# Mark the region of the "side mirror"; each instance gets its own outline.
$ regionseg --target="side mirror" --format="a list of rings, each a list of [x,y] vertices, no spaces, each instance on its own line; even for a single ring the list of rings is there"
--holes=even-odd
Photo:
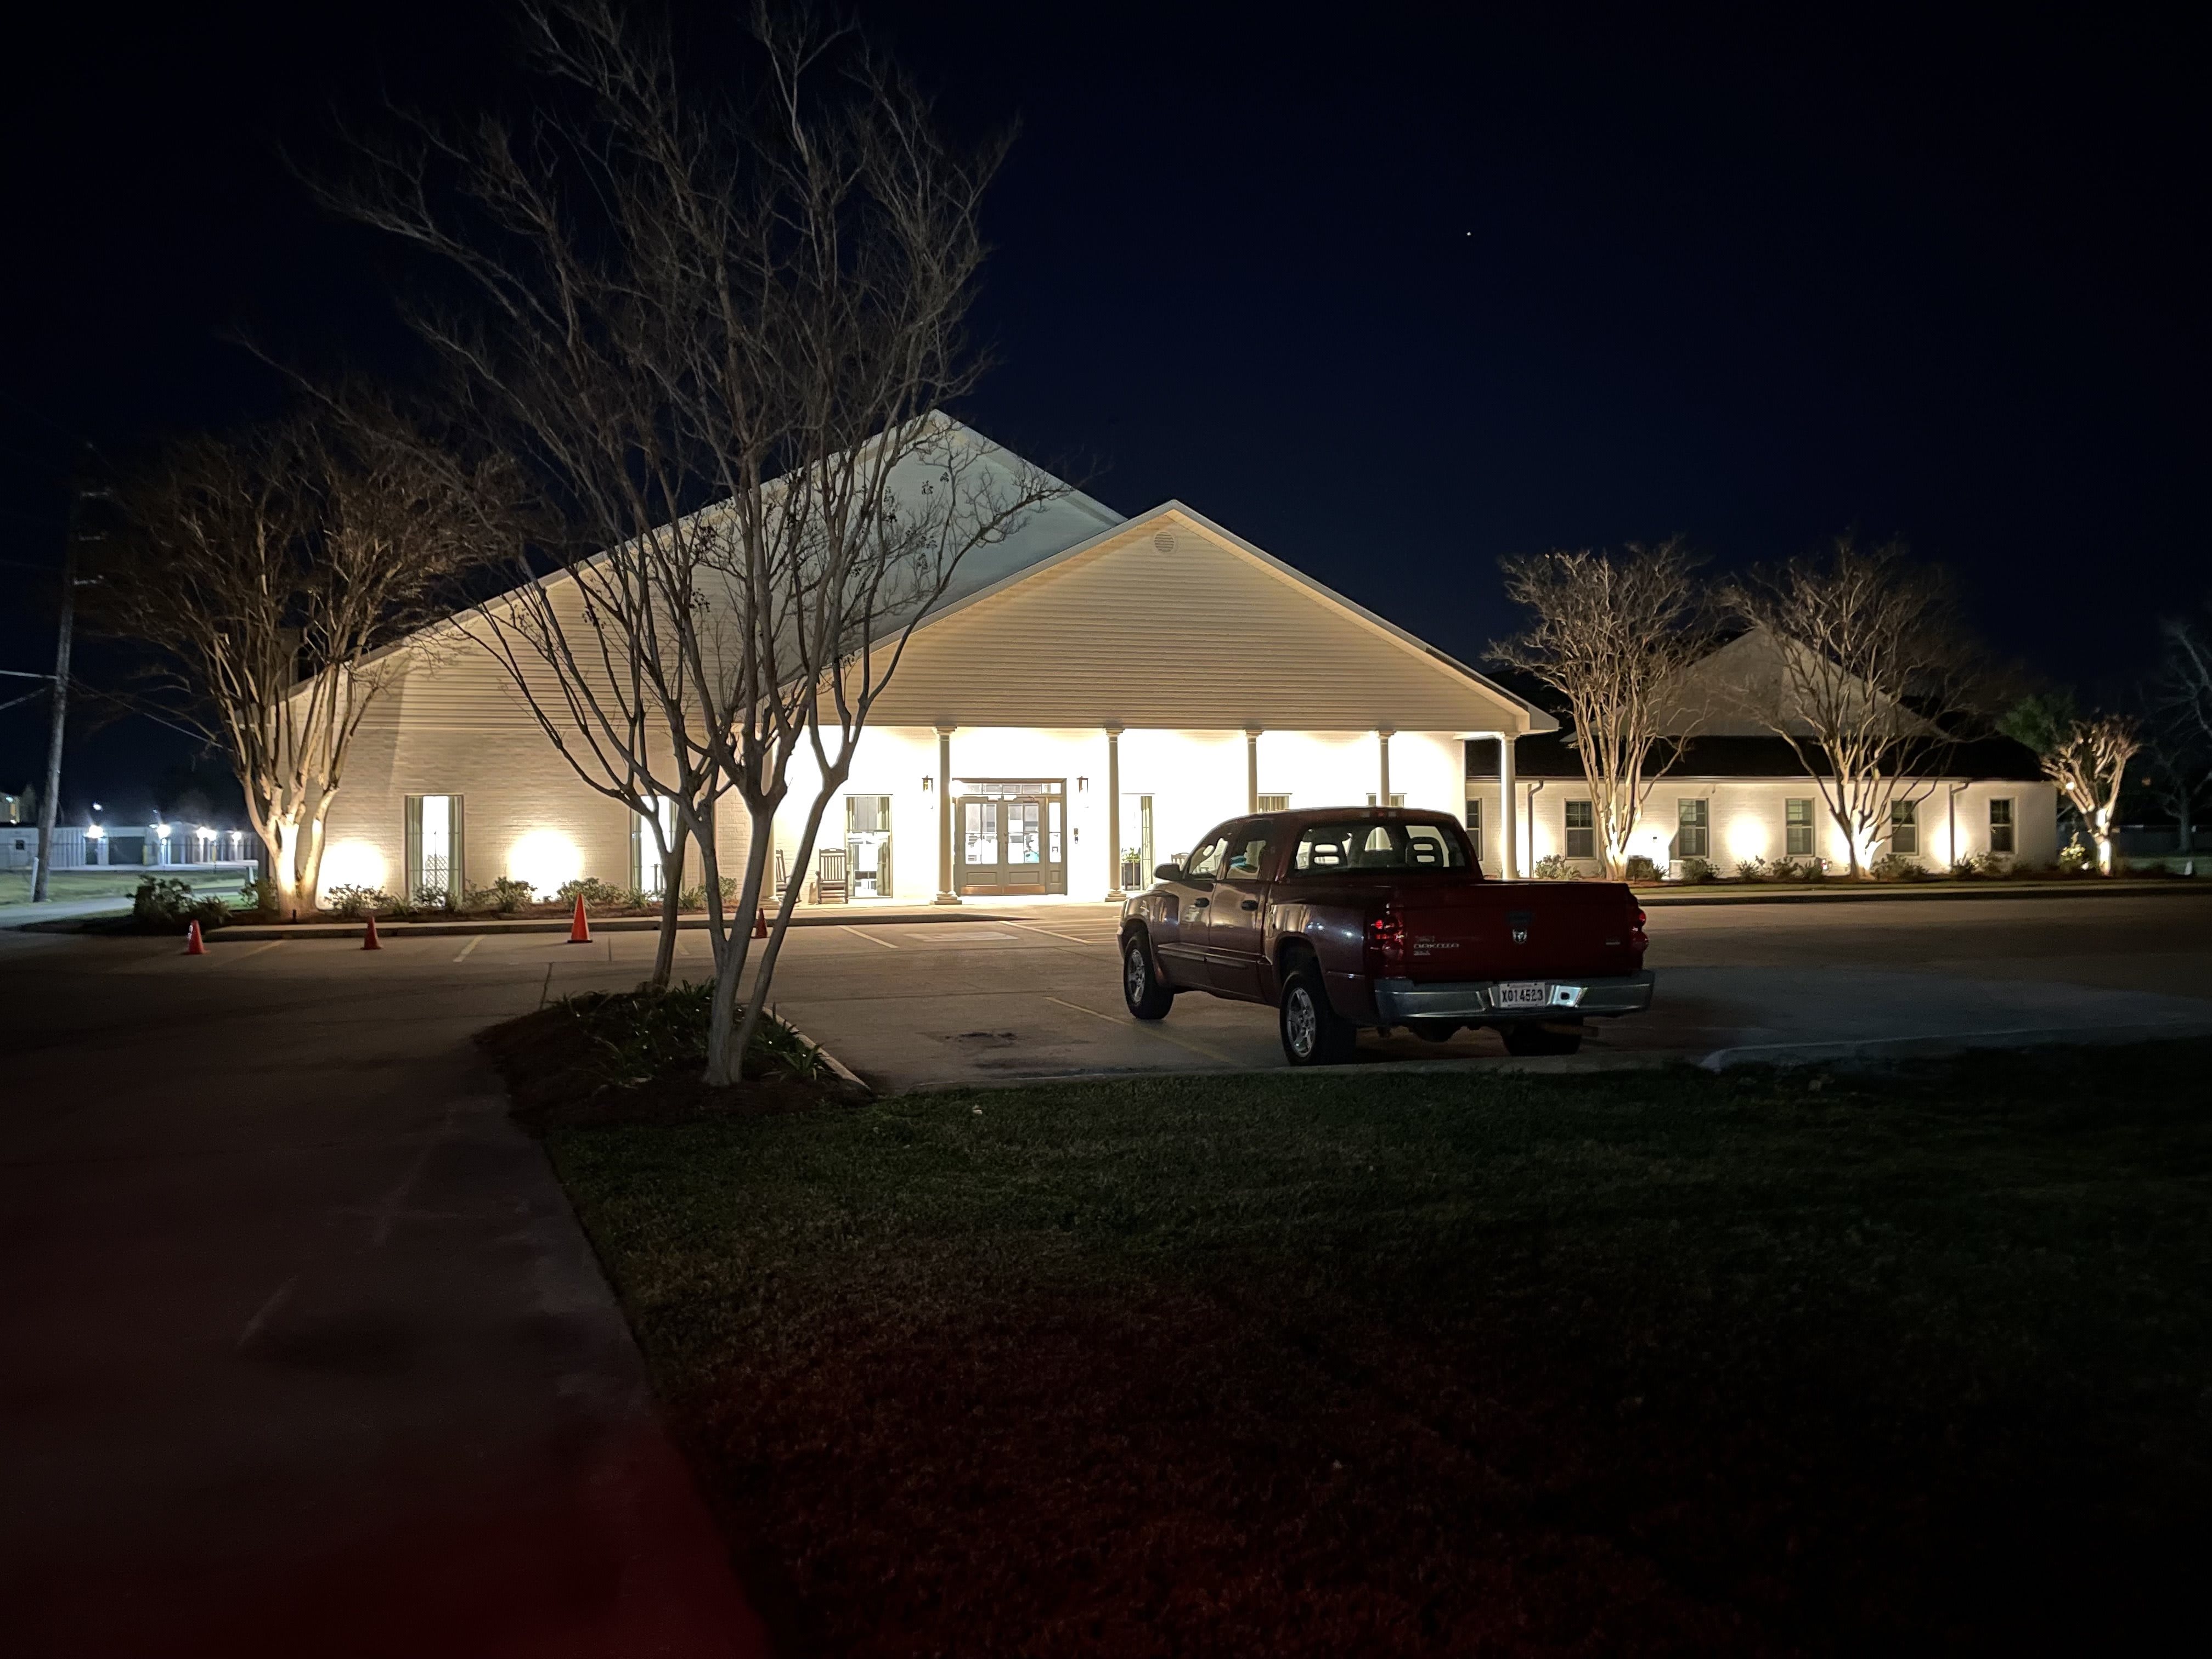
[[[1181,866],[1170,861],[1158,864],[1153,872],[1155,879],[1172,882],[1181,880],[1184,875]]]

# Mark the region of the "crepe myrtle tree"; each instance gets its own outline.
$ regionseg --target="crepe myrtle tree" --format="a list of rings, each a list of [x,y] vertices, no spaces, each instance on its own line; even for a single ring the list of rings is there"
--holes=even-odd
[[[1825,806],[1845,839],[1851,876],[1865,878],[1889,831],[1896,805],[1930,794],[1960,723],[1973,715],[1987,682],[1984,661],[1959,617],[1954,587],[1942,570],[1914,562],[1901,541],[1867,549],[1846,534],[1826,551],[1755,571],[1725,591],[1723,603],[1740,622],[1766,635],[1772,649],[1761,671],[1718,691],[1723,702],[1787,741],[1822,794]]]
[[[460,132],[419,122],[357,142],[352,177],[316,185],[331,206],[425,249],[460,279],[459,303],[415,319],[451,368],[458,400],[562,517],[556,579],[525,582],[459,624],[496,656],[583,781],[659,825],[654,803],[667,800],[700,855],[716,974],[707,1080],[736,1085],[820,817],[905,634],[951,581],[961,558],[1060,486],[1018,465],[994,465],[940,412],[973,386],[984,364],[963,329],[984,252],[976,214],[1004,145],[963,151],[944,140],[927,99],[864,39],[806,12],[763,5],[752,12],[748,54],[704,70],[678,55],[659,21],[607,0],[547,0],[519,14],[542,100],[520,124],[489,118]],[[748,922],[763,905],[780,811],[802,755],[821,781],[767,951],[753,962]],[[751,831],[736,906],[725,908],[716,816],[733,795]],[[665,900],[659,974],[667,971],[673,896]]]
[[[2071,693],[2054,692],[2024,698],[2002,718],[1999,729],[2038,753],[2044,774],[2056,783],[2090,835],[2099,873],[2112,874],[2113,825],[2129,767],[2143,746],[2140,726],[2132,717],[2118,714],[2079,712]]]
[[[2179,853],[2192,854],[2197,810],[2212,797],[2212,632],[2204,617],[2187,617],[2167,618],[2161,625],[2165,647],[2149,688],[2149,722],[2146,742],[2150,763],[2145,785],[2176,819]]]
[[[1572,739],[1590,791],[1601,857],[1608,876],[1624,878],[1629,848],[1651,788],[1680,750],[1691,727],[1661,732],[1662,715],[1674,712],[1676,683],[1706,646],[1699,624],[1705,610],[1697,559],[1677,537],[1650,547],[1632,544],[1619,552],[1588,550],[1555,551],[1503,560],[1507,595],[1534,614],[1527,630],[1492,647],[1493,660],[1535,676],[1559,693],[1569,704]]]
[[[136,692],[141,706],[197,731],[228,756],[269,860],[268,883],[277,914],[294,920],[314,909],[327,815],[342,786],[353,738],[392,673],[380,650],[443,611],[453,583],[496,553],[476,504],[501,494],[497,462],[422,464],[422,435],[382,397],[357,386],[319,399],[312,410],[258,428],[175,440],[113,489],[116,529],[104,538],[90,595],[93,625],[150,653]]]

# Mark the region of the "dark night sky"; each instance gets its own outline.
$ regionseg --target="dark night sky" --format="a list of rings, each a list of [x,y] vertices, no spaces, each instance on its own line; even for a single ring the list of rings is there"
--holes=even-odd
[[[877,3],[861,7],[968,128],[1023,123],[989,215],[996,253],[980,321],[1004,361],[968,413],[975,424],[1133,512],[1173,495],[1464,658],[1511,625],[1494,563],[1506,551],[1687,533],[1724,565],[1797,552],[1845,526],[1903,535],[1966,577],[1978,623],[2003,651],[2092,690],[2123,686],[2152,650],[2154,618],[2212,588],[2204,533],[2207,247],[2201,45],[2172,21],[2005,16],[1671,19],[1587,10],[1444,21],[1431,9],[1336,9],[1310,24],[1287,9]],[[58,563],[68,432],[122,449],[159,429],[265,410],[270,381],[221,335],[240,323],[296,355],[375,362],[391,349],[387,252],[318,216],[276,161],[276,146],[325,147],[333,105],[366,112],[380,88],[452,108],[500,82],[496,8],[337,1],[122,15],[85,6],[49,18],[46,49],[10,52],[5,107],[6,351],[0,363],[0,668],[49,666],[51,568]],[[181,748],[136,719],[86,741],[64,797],[126,804]],[[0,788],[42,765],[43,716],[0,714]]]

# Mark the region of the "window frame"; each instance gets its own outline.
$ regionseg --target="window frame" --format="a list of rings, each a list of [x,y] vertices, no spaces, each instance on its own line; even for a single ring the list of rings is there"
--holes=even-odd
[[[1707,797],[1677,798],[1678,808],[1674,855],[1679,861],[1692,858],[1710,860],[1710,800]],[[1694,848],[1689,842],[1693,835],[1695,841]]]
[[[1784,858],[1810,857],[1816,855],[1816,829],[1817,821],[1813,798],[1784,798]],[[1803,808],[1802,819],[1793,819],[1793,810]]]
[[[1595,803],[1593,799],[1577,798],[1563,801],[1563,826],[1565,856],[1571,860],[1593,861],[1596,860]],[[1578,825],[1575,821],[1577,808],[1581,809],[1585,821]]]
[[[2018,820],[2015,797],[1991,797],[1987,803],[1987,849],[1990,854],[2009,856],[2016,855]],[[2002,822],[1997,817],[2000,807],[2003,811]],[[2001,835],[2002,844],[1998,844]]]
[[[1892,799],[1887,840],[1887,852],[1899,856],[1918,858],[1921,853],[1917,799]]]

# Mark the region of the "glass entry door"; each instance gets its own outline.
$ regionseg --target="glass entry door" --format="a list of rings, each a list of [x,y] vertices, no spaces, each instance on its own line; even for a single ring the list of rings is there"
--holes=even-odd
[[[1065,780],[956,780],[956,886],[961,894],[1065,894]]]
[[[847,841],[853,898],[890,897],[893,892],[890,859],[890,797],[887,795],[849,795],[846,798]]]

